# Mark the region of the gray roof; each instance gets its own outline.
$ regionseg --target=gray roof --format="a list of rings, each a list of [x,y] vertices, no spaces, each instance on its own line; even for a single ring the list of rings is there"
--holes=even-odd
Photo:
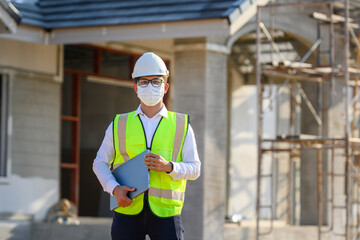
[[[241,5],[249,0],[135,0],[61,0],[39,0],[34,3],[26,3],[20,0],[12,0],[13,5],[19,10],[22,16],[21,23],[28,25],[40,27],[50,30],[60,28],[86,27],[93,26],[107,26],[166,22],[190,20],[215,19],[231,19],[234,13],[241,13]]]

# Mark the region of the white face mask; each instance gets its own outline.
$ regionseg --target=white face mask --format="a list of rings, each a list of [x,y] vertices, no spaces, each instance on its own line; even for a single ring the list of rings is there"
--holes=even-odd
[[[144,87],[137,86],[137,95],[138,97],[145,105],[150,106],[154,106],[159,103],[162,99],[164,95],[164,84],[163,84],[159,87],[155,87],[150,83],[149,82],[148,86]]]

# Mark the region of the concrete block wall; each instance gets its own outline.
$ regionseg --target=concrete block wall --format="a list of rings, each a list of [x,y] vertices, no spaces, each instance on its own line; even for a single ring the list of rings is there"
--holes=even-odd
[[[57,201],[59,196],[60,126],[61,91],[62,65],[62,47],[54,45],[53,46],[29,43],[24,43],[12,40],[0,39],[0,73],[6,75],[10,82],[9,99],[9,113],[8,120],[9,124],[8,143],[10,147],[8,157],[10,168],[8,175],[0,180],[0,213],[20,213],[33,215],[35,221],[44,219],[48,208]]]
[[[202,163],[202,170],[201,177],[194,182],[189,181],[186,194],[186,198],[183,215],[186,239],[223,239],[223,233],[225,213],[225,192],[227,135],[227,55],[210,51],[206,47],[198,49],[193,49],[194,44],[205,46],[206,39],[190,39],[186,40],[176,40],[175,47],[180,46],[181,51],[175,51],[175,70],[173,86],[173,110],[190,114],[190,122],[194,130],[197,142],[200,159]]]
[[[33,78],[28,78],[26,75],[16,74],[13,80],[12,104],[13,129],[12,146],[12,155],[13,159],[12,164],[12,173],[24,177],[29,177],[36,176],[51,179],[57,179],[59,175],[58,170],[59,164],[56,160],[59,156],[60,109],[60,84],[50,80],[40,80]]]
[[[204,158],[203,164],[204,170],[204,197],[206,201],[204,203],[204,239],[223,239],[226,198],[225,192],[226,188],[227,138],[227,77],[227,55],[223,53],[215,53],[207,50],[206,55],[206,85],[205,114],[206,118],[205,123],[205,135]]]
[[[200,51],[195,52],[177,52],[175,55],[175,73],[172,85],[173,91],[173,107],[174,111],[186,113],[190,115],[190,122],[195,134],[200,160],[203,164],[204,160],[204,155],[203,151],[204,147],[203,140],[205,115],[204,117],[203,111],[205,104],[205,92],[203,89],[203,84],[205,77],[205,73],[204,69],[205,65],[205,53]],[[203,179],[204,166],[202,164],[201,175],[195,182],[189,181],[187,185],[186,196],[182,215],[185,229],[185,237],[190,240],[203,239],[203,205],[204,203],[203,188],[204,177]]]
[[[59,174],[60,108],[60,96],[61,84],[52,80],[51,76],[38,75],[31,75],[17,71],[10,75],[11,84],[10,93],[10,123],[11,147],[9,159],[11,166],[11,170],[8,177],[0,184],[0,212],[17,212],[29,214],[33,214],[35,220],[40,220],[44,218],[48,208],[58,200],[59,184]]]

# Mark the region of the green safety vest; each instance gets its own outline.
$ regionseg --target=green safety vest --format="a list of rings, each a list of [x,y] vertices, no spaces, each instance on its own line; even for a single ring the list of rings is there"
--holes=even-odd
[[[150,207],[153,213],[160,217],[168,217],[180,214],[184,203],[186,184],[186,180],[174,180],[165,172],[157,172],[150,169],[150,188],[148,191],[148,199]],[[139,115],[135,116],[135,111],[129,113],[116,115],[113,124],[113,130],[115,154],[113,161],[114,169],[118,166],[141,153],[147,149],[147,142],[144,129],[141,121]],[[151,152],[160,155],[167,161],[182,162],[181,152],[188,127],[189,119],[188,115],[168,111],[168,118],[162,117],[154,134],[150,147]],[[132,215],[140,213],[143,208],[144,200],[144,193],[132,199],[134,200],[129,207],[117,207],[115,211],[123,214]]]

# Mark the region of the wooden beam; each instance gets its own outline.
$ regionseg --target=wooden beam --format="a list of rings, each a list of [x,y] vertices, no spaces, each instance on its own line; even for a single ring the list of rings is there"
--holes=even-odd
[[[303,81],[318,82],[322,82],[324,79],[320,77],[311,77],[303,75],[295,75],[287,73],[271,71],[266,71],[262,73],[267,76],[276,77],[285,79],[288,78]]]
[[[329,22],[333,21],[335,23],[341,23],[345,22],[345,18],[341,16],[333,14],[332,13],[331,18],[325,14],[318,12],[313,12],[310,16],[317,20],[326,21],[324,22]],[[359,25],[355,23],[351,23],[353,22],[353,19],[349,18],[349,26],[353,28],[359,28]]]
[[[79,121],[79,118],[74,116],[61,116],[61,120],[67,121],[71,121],[75,122]]]
[[[311,68],[312,66],[312,64],[299,62],[292,62],[287,60],[283,62],[284,66],[288,67],[297,68]]]
[[[78,168],[78,165],[74,163],[62,163],[60,164],[61,168],[70,169],[74,169]]]

